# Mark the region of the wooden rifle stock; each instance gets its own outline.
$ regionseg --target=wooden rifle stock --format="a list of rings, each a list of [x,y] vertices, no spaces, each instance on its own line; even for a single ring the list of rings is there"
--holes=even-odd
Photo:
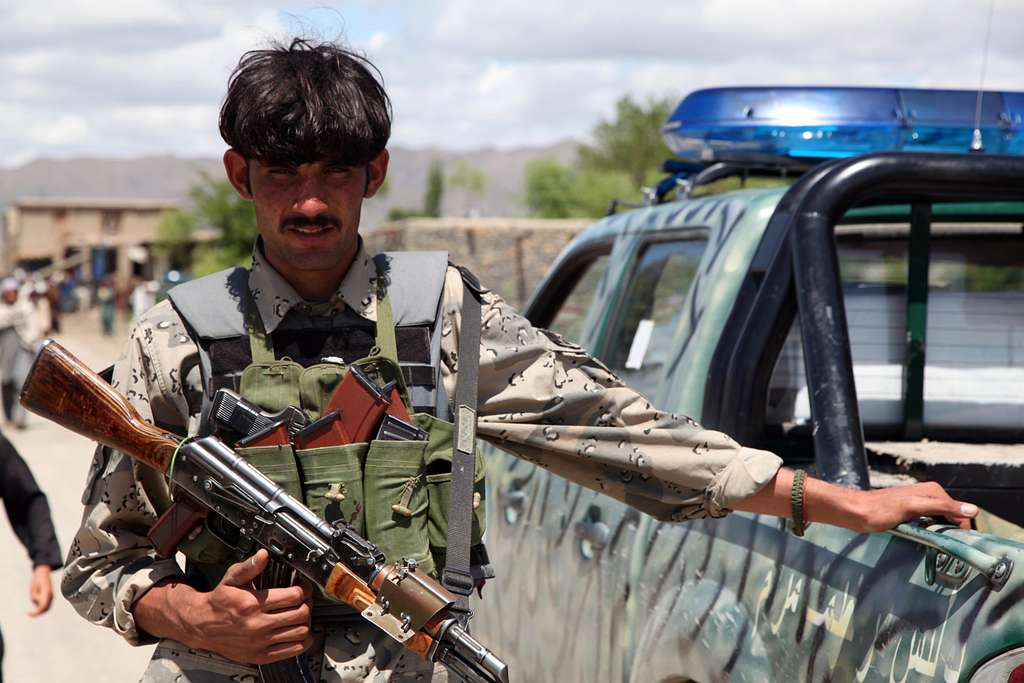
[[[161,472],[166,472],[179,442],[178,438],[145,421],[123,396],[77,358],[55,341],[47,340],[40,351],[23,386],[20,399],[25,408],[74,432],[105,445],[129,454]]]

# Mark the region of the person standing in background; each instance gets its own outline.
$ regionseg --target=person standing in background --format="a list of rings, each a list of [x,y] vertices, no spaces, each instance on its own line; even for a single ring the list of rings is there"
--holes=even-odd
[[[38,325],[38,338],[42,338],[51,334],[55,331],[54,316],[49,296],[50,287],[45,280],[40,280],[33,283],[32,287],[31,300],[35,308]]]
[[[159,284],[155,281],[140,281],[131,292],[129,302],[133,320],[138,320],[142,315],[156,304],[156,296],[159,289]]]
[[[0,494],[10,523],[17,537],[25,547],[33,566],[28,595],[34,607],[27,615],[37,617],[49,610],[52,603],[53,592],[51,571],[62,566],[61,554],[45,493],[40,490],[28,466],[11,443],[0,432]],[[0,636],[0,663],[2,663],[4,648],[2,636]],[[0,669],[0,683],[4,680]]]
[[[60,320],[62,312],[60,297],[60,285],[63,280],[63,275],[54,274],[45,283],[47,287],[46,294],[50,310],[51,318],[51,333],[55,334],[60,332]]]
[[[72,270],[67,270],[64,274],[58,285],[58,294],[60,309],[62,313],[71,313],[78,309],[75,294],[76,280]]]
[[[98,303],[100,307],[100,314],[103,334],[111,337],[114,333],[114,327],[116,312],[117,294],[113,276],[108,274],[102,278],[96,294]]]
[[[40,336],[38,316],[29,294],[20,291],[21,285],[17,278],[10,277],[0,282],[0,378],[4,418],[17,429],[24,429],[26,422],[26,412],[18,401],[18,395],[35,355],[35,348]]]

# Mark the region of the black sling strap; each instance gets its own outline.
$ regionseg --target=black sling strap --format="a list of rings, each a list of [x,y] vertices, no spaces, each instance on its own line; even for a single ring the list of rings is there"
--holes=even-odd
[[[468,597],[474,588],[470,552],[473,515],[473,500],[480,336],[481,316],[480,286],[468,271],[460,268],[463,278],[463,292],[457,366],[458,374],[456,385],[454,420],[454,449],[452,459],[452,476],[449,500],[446,563],[441,579],[443,586],[459,597],[458,606],[468,611]]]

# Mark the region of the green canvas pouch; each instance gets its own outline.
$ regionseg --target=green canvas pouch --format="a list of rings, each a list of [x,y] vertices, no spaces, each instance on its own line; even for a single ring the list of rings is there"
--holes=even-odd
[[[246,367],[243,371],[240,379],[239,392],[243,397],[270,412],[276,412],[288,406],[301,406],[300,379],[304,369],[301,365],[289,359],[255,362]]]
[[[366,538],[378,545],[390,562],[406,559],[415,560],[428,574],[434,571],[427,535],[428,498],[424,480],[424,456],[427,445],[426,441],[371,441],[367,454],[363,476]]]
[[[301,403],[292,404],[298,405],[304,410],[311,420],[315,420],[322,416],[324,406],[328,401],[345,374],[346,366],[339,363],[318,363],[305,368],[300,374],[298,384]]]
[[[303,480],[304,497],[303,502],[316,514],[328,522],[343,519],[365,538],[364,523],[363,466],[369,446],[366,442],[337,446],[329,446],[296,450],[295,454]],[[319,605],[334,602],[319,589],[314,594],[314,604]]]
[[[419,413],[413,416],[415,423],[430,434],[425,459],[425,481],[428,498],[428,538],[435,565],[439,573],[443,568],[447,545],[449,496],[451,487],[451,462],[453,443],[453,425],[430,415]],[[471,544],[481,543],[486,523],[485,461],[478,450],[475,455],[474,478],[474,492],[479,494],[480,505],[474,510],[471,538]]]
[[[273,445],[237,448],[235,452],[250,463],[296,499],[302,500],[302,480],[293,451],[290,445]]]
[[[354,527],[357,532],[362,533],[364,520],[363,465],[370,444],[362,443],[315,448],[301,449],[295,452],[302,475],[305,492],[304,503],[316,514],[330,523],[342,518]]]

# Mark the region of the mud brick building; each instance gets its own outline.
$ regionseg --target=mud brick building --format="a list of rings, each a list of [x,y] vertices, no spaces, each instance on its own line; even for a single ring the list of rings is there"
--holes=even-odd
[[[0,267],[6,273],[18,266],[30,270],[63,266],[81,268],[81,276],[89,282],[111,272],[123,284],[133,275],[148,279],[161,269],[151,248],[157,237],[157,229],[163,212],[177,207],[175,201],[163,199],[44,197],[21,197],[7,209],[0,244],[2,251]]]

